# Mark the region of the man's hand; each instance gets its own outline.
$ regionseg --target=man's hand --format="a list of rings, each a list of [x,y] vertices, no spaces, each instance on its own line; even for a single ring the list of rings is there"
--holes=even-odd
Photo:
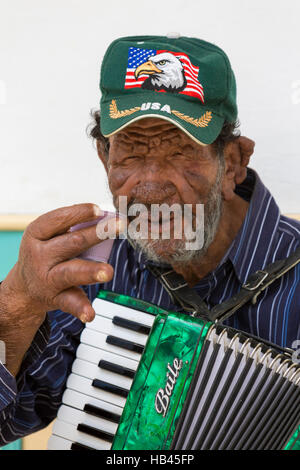
[[[29,225],[23,235],[20,248],[18,261],[1,285],[0,292],[0,330],[4,335],[0,335],[0,339],[5,340],[13,347],[12,334],[17,335],[16,339],[20,342],[24,339],[23,355],[30,344],[36,331],[44,319],[47,311],[58,309],[69,313],[85,322],[90,321],[94,318],[95,313],[86,295],[79,285],[110,281],[113,276],[113,269],[109,264],[91,261],[76,259],[81,253],[100,242],[96,232],[96,224],[70,233],[70,227],[84,222],[95,220],[102,214],[99,208],[92,204],[79,204],[73,206],[61,208],[42,215]],[[15,351],[11,351],[13,356],[20,347],[15,343]]]

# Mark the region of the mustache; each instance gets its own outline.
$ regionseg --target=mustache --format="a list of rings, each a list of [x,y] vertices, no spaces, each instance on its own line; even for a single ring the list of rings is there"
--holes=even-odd
[[[124,216],[131,212],[132,214],[131,208],[135,207],[134,208],[134,212],[151,215],[152,212],[154,214],[158,211],[164,211],[168,212],[168,210],[176,216],[177,213],[183,214],[187,210],[193,214],[197,211],[197,205],[206,205],[201,202],[193,203],[186,203],[179,201],[163,201],[153,202],[145,201],[145,199],[134,198],[129,201],[127,200],[125,208],[127,213],[124,212],[124,205],[120,201],[118,197],[116,197],[112,200],[116,209],[120,214]]]
[[[167,182],[164,184],[157,182],[153,182],[149,181],[142,184],[138,185],[132,190],[130,199],[130,203],[140,203],[146,206],[152,204],[159,204],[163,202],[167,203],[177,194],[177,189],[175,185],[171,182]]]

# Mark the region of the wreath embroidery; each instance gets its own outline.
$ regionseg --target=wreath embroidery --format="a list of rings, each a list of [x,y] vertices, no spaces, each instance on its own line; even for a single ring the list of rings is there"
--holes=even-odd
[[[181,119],[197,127],[207,127],[212,119],[212,112],[208,111],[198,118],[194,118],[184,114],[176,110],[170,111],[176,116]],[[112,100],[111,104],[109,106],[109,114],[111,119],[117,119],[125,117],[134,113],[141,110],[141,107],[136,107],[120,111],[118,109],[116,100]]]

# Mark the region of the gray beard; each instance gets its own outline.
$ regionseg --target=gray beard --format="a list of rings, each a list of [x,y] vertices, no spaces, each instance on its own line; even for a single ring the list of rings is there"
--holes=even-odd
[[[148,260],[160,264],[182,264],[184,265],[193,261],[199,262],[203,258],[214,239],[221,219],[223,203],[222,202],[221,186],[224,168],[224,165],[220,162],[217,175],[216,180],[209,193],[207,201],[204,208],[204,230],[203,243],[201,249],[191,250],[186,249],[186,239],[173,240],[176,242],[176,251],[173,253],[165,257],[157,254],[157,248],[161,247],[162,240],[133,239],[128,236],[128,240],[133,247],[143,253]],[[196,236],[201,235],[196,232]],[[203,230],[202,228],[198,230]]]

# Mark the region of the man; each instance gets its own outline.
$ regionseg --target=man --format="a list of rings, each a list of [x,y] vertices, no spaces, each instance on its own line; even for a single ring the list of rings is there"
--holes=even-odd
[[[136,204],[143,204],[148,208],[155,204],[193,205],[191,225],[194,229],[197,204],[204,204],[205,221],[203,243],[195,250],[187,250],[185,237],[177,238],[172,231],[169,239],[133,239],[129,241],[121,237],[114,242],[108,263],[79,259],[78,255],[100,242],[94,225],[70,231],[71,226],[99,219],[102,210],[92,204],[84,204],[58,209],[40,217],[29,226],[23,236],[18,261],[1,285],[0,294],[0,339],[6,343],[6,365],[0,365],[0,437],[3,444],[46,426],[56,415],[84,324],[94,319],[94,313],[91,303],[100,288],[131,295],[171,310],[182,310],[180,306],[174,305],[168,293],[148,268],[152,265],[168,266],[183,277],[210,309],[235,295],[251,274],[277,260],[287,258],[300,244],[300,224],[281,215],[274,200],[255,172],[247,167],[254,145],[253,141],[235,133],[237,115],[235,81],[228,58],[221,49],[204,41],[175,36],[169,37],[136,37],[119,39],[110,46],[103,60],[101,75],[101,114],[95,113],[96,124],[91,133],[96,139],[98,154],[107,171],[109,184],[117,210],[121,196],[127,198],[129,208]],[[282,346],[290,348],[299,337],[299,282],[300,268],[298,264],[266,289],[258,298],[255,304],[247,303],[228,321],[230,325]],[[161,219],[155,226],[162,235],[166,222]],[[148,217],[146,226],[152,226]]]

